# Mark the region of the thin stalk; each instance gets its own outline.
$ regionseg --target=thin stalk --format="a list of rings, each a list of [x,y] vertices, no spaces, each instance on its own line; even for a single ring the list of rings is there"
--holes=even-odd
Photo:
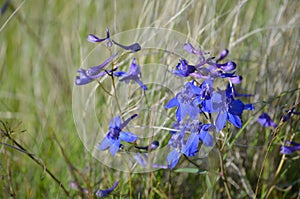
[[[217,148],[219,158],[221,173],[221,178],[222,178],[226,193],[229,199],[232,199],[232,196],[231,196],[228,184],[227,175],[226,177],[225,169],[222,156],[221,152],[219,148],[219,145]]]
[[[31,159],[40,166],[41,166],[46,173],[56,182],[63,191],[65,194],[65,195],[69,197],[70,195],[70,194],[60,180],[56,177],[55,176],[47,167],[47,166],[43,164],[41,160],[37,159],[32,153],[30,153],[20,144],[12,137],[11,137],[9,133],[5,132],[4,134],[0,128],[1,134],[3,133],[9,140],[10,140],[20,149]]]

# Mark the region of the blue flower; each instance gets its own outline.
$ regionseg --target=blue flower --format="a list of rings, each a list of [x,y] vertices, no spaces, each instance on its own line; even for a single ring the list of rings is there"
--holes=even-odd
[[[262,126],[267,127],[271,127],[271,126],[275,128],[277,127],[277,123],[276,125],[267,113],[263,113],[259,116],[258,121]]]
[[[114,54],[98,66],[93,66],[87,69],[88,70],[82,69],[83,68],[78,69],[79,76],[76,76],[75,84],[78,85],[84,85],[89,83],[96,79],[101,77],[108,73],[105,71],[103,71],[104,67],[112,61],[118,54],[118,52],[117,52]],[[116,68],[112,70],[107,71],[110,72],[116,70]]]
[[[242,126],[242,123],[241,116],[244,110],[254,110],[254,106],[251,104],[243,104],[243,102],[242,101],[238,99],[234,99],[234,95],[233,90],[230,85],[229,85],[225,91],[221,91],[213,92],[212,98],[211,100],[212,104],[212,108],[211,112],[218,112],[218,115],[216,119],[215,123],[217,130],[218,131],[219,131],[223,129],[225,125],[227,120],[235,126],[239,128],[243,127]]]
[[[165,105],[165,108],[171,108],[176,106],[178,107],[176,113],[176,115],[177,121],[181,121],[186,115],[189,115],[192,119],[196,119],[200,111],[199,104],[201,104],[202,100],[200,95],[201,89],[193,84],[193,82],[187,82],[182,90],[173,98]]]
[[[178,133],[173,134],[171,139],[169,141],[168,145],[173,147],[174,149],[168,154],[167,159],[168,164],[168,168],[173,169],[177,164],[182,154],[184,154],[188,157],[195,156],[198,151],[199,139],[200,138],[196,135],[198,134],[193,133],[188,137],[187,141],[184,141],[185,132],[184,134],[184,128],[180,133],[176,132]]]
[[[94,43],[100,43],[107,40],[108,42],[106,44],[108,47],[111,46],[110,35],[109,29],[107,27],[106,29],[106,37],[104,38],[100,38],[92,34],[89,34],[87,38],[87,41]]]
[[[197,135],[199,140],[200,140],[207,146],[213,146],[214,143],[212,135],[211,136],[209,132],[213,131],[214,127],[212,124],[204,124],[198,121],[199,120],[194,120],[192,121],[187,121],[184,125],[185,130],[188,131],[190,131],[192,135],[193,134]]]
[[[176,67],[177,70],[173,70],[173,74],[180,76],[186,77],[190,75],[191,73],[195,72],[196,69],[195,66],[189,65],[187,61],[188,60],[182,59],[180,59],[178,65]]]
[[[207,146],[213,146],[214,140],[213,142],[213,137],[211,136],[209,132],[213,130],[213,125],[209,124],[203,124],[197,120],[190,121],[188,120],[185,122],[179,122],[174,125],[175,129],[179,129],[181,131],[179,132],[173,132],[172,130],[172,136],[167,144],[174,149],[169,153],[167,157],[168,166],[171,170],[172,169],[176,166],[182,154],[186,155],[187,157],[191,157],[196,155],[198,151],[199,142],[201,141]],[[186,141],[185,139],[186,133],[184,132],[189,131],[190,133],[187,139]]]
[[[206,59],[204,55],[209,53],[205,53],[200,50],[196,50],[190,43],[185,43],[184,47],[189,53],[194,54],[199,56],[199,62],[193,66],[185,64],[185,63],[178,65],[177,66],[177,70],[175,74],[178,75],[184,76],[184,75],[188,76],[189,75],[198,78],[206,79],[210,78],[214,79],[215,78],[227,78],[230,82],[234,84],[238,84],[242,81],[242,77],[237,75],[233,72],[236,68],[236,63],[232,61],[229,61],[224,63],[220,63],[221,59],[222,60],[228,55],[229,51],[226,49],[223,50],[220,55],[215,61],[213,57],[207,58]],[[193,72],[189,72],[193,70],[194,69],[195,69]],[[182,69],[180,71],[180,68],[184,68]]]
[[[141,45],[140,47],[139,43],[135,43],[127,46],[126,45],[122,45],[122,44],[115,42],[117,41],[112,40],[113,43],[118,46],[126,50],[130,50],[132,52],[139,52],[137,51],[141,50]]]
[[[125,83],[129,83],[131,81],[129,80],[135,81],[138,85],[139,83],[140,87],[144,90],[146,90],[148,89],[146,85],[144,85],[140,78],[141,78],[141,75],[140,66],[136,64],[136,59],[135,57],[132,61],[131,66],[130,64],[129,72],[120,71],[112,73],[115,75],[113,76],[122,77],[120,80],[121,81],[125,81]]]
[[[289,155],[290,154],[294,152],[295,151],[300,150],[300,145],[299,143],[287,141],[287,145],[288,144],[291,146],[287,146],[285,145],[280,147],[280,153]]]
[[[101,189],[97,190],[96,195],[98,197],[105,197],[107,196],[118,186],[119,182],[120,181],[116,181],[113,185],[113,186],[108,189],[102,190]]]
[[[138,136],[130,132],[123,132],[122,130],[131,120],[137,116],[137,114],[134,114],[124,122],[122,123],[120,116],[118,116],[114,118],[110,121],[109,128],[108,132],[106,136],[101,142],[98,147],[98,150],[105,150],[109,148],[111,154],[112,154],[113,157],[117,152],[119,150],[120,144],[121,141],[132,142],[136,141],[138,138]]]
[[[193,45],[189,43],[185,43],[184,46],[185,50],[190,53],[193,54],[198,55],[202,55],[207,53],[204,53],[200,50],[202,49],[196,50],[193,46]]]

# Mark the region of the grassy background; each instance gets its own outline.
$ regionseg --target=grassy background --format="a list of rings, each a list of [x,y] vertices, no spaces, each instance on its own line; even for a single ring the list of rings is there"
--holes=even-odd
[[[285,139],[300,141],[299,117],[295,116],[293,120],[279,126],[277,138],[268,150],[267,146],[271,130],[267,130],[258,125],[256,120],[259,113],[266,110],[278,123],[282,114],[295,103],[299,103],[299,91],[300,75],[299,70],[300,2],[296,0],[250,1],[212,1],[208,0],[194,1],[115,1],[62,1],[56,0],[48,1],[11,0],[8,9],[0,17],[0,119],[6,124],[0,126],[3,132],[10,129],[10,136],[30,152],[38,161],[44,165],[44,169],[25,154],[10,147],[0,145],[0,171],[1,181],[0,198],[67,198],[63,191],[45,171],[46,166],[57,177],[66,188],[71,197],[75,196],[84,197],[78,191],[70,189],[68,185],[76,177],[85,186],[85,179],[94,191],[99,187],[106,188],[112,185],[117,174],[121,182],[113,197],[154,198],[227,198],[221,178],[217,181],[219,169],[217,155],[212,154],[212,159],[216,159],[216,164],[208,175],[203,175],[160,171],[147,174],[133,174],[129,185],[123,174],[102,166],[86,151],[77,134],[72,116],[72,91],[77,70],[93,46],[86,42],[86,37],[90,32],[102,36],[107,26],[114,32],[120,32],[131,29],[145,27],[159,27],[172,29],[181,32],[198,41],[206,51],[210,51],[215,55],[226,47],[230,50],[230,56],[238,65],[238,73],[243,75],[244,81],[238,89],[255,95],[250,101],[255,103],[256,112],[243,115],[245,122],[249,118],[248,124],[243,130],[237,140],[232,139],[238,132],[233,131],[232,137],[227,140],[234,146],[225,145],[222,155],[226,155],[225,166],[231,193],[235,198],[247,198],[254,197],[256,186],[260,188],[257,193],[257,198],[266,198],[268,193],[270,198],[297,198],[300,189],[299,156],[283,157],[284,163],[278,175],[274,176],[282,157],[279,153],[279,147]],[[16,146],[9,138],[1,133],[1,141]],[[259,171],[264,168],[258,185]],[[78,170],[69,168],[74,165]],[[264,163],[264,156],[269,152]]]

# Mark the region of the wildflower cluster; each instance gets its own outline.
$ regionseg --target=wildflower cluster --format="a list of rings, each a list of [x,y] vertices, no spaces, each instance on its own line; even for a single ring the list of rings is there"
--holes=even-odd
[[[193,157],[197,155],[202,144],[209,147],[213,147],[218,134],[223,134],[222,130],[228,122],[237,128],[241,128],[243,124],[242,119],[242,114],[244,110],[254,110],[253,104],[244,104],[238,97],[248,97],[252,95],[238,94],[234,85],[242,83],[242,77],[236,74],[236,63],[232,61],[224,61],[229,52],[227,49],[223,50],[218,58],[212,57],[208,57],[209,53],[203,52],[194,48],[192,44],[187,43],[182,47],[195,58],[191,63],[184,58],[180,58],[178,63],[171,72],[175,76],[186,81],[182,87],[169,102],[163,105],[166,110],[170,109],[169,113],[176,109],[174,123],[166,128],[173,128],[166,143],[169,151],[164,164],[150,163],[153,168],[173,169],[178,163],[182,154],[186,157]],[[122,152],[127,147],[131,149],[134,148],[139,152],[133,157],[143,168],[149,163],[148,158],[148,153],[154,150],[158,150],[160,146],[158,139],[153,141],[147,146],[138,146],[138,135],[125,130],[126,126],[139,115],[135,114],[123,121],[122,116],[117,114],[111,120],[106,134],[96,147],[99,151],[109,150],[110,154],[114,157],[122,148]],[[120,82],[128,83],[132,81],[138,84],[147,96],[148,88],[142,81],[141,69],[137,62],[136,58],[132,59],[128,72],[119,70],[123,66],[113,61],[118,58],[119,51],[113,54],[98,66],[93,66],[86,69],[80,68],[75,81],[76,85],[85,85],[106,75],[119,78]],[[93,43],[103,43],[108,49],[114,45],[130,53],[134,53],[140,51],[141,47],[138,43],[134,43],[128,46],[118,43],[111,38],[108,28],[106,31],[106,37],[100,38],[94,35],[90,34],[87,40]],[[108,192],[112,191],[116,186],[113,186]],[[106,65],[111,65],[110,69]]]
[[[218,58],[214,61],[214,57],[205,58],[206,53],[195,49],[190,43],[186,43],[184,47],[189,53],[193,54],[198,58],[194,65],[188,64],[187,59],[180,59],[176,69],[172,71],[174,75],[181,76],[185,78],[192,77],[192,81],[187,81],[183,88],[166,104],[165,108],[170,108],[177,107],[176,114],[176,122],[174,126],[177,131],[172,132],[172,136],[168,144],[173,149],[169,154],[167,158],[169,168],[174,168],[178,162],[181,154],[190,157],[194,156],[198,153],[199,144],[202,143],[207,146],[213,146],[215,137],[214,132],[221,132],[228,121],[238,128],[242,128],[242,114],[244,110],[254,110],[253,104],[244,104],[238,97],[251,95],[239,94],[236,92],[235,85],[241,83],[242,77],[236,74],[235,70],[237,65],[231,61],[220,63],[229,53],[228,49],[223,50]],[[215,83],[217,79],[222,79],[227,81],[225,88],[216,88]]]

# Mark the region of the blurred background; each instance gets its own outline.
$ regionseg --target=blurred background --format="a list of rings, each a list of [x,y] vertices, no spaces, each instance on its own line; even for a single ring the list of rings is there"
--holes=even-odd
[[[72,92],[77,69],[81,67],[82,62],[94,46],[86,41],[87,34],[104,35],[107,26],[112,32],[117,33],[132,29],[147,27],[156,27],[172,29],[184,34],[200,43],[205,51],[210,51],[212,55],[217,55],[225,48],[229,49],[231,59],[237,63],[237,72],[243,76],[243,83],[237,88],[245,93],[251,93],[255,96],[248,100],[255,104],[256,112],[243,114],[244,120],[248,122],[235,146],[224,152],[236,167],[227,166],[232,195],[236,198],[252,198],[256,188],[259,174],[265,154],[271,131],[263,128],[256,121],[258,114],[263,111],[269,113],[275,121],[279,122],[281,115],[299,101],[300,65],[299,57],[300,31],[300,2],[296,0],[279,0],[265,1],[241,0],[161,1],[146,0],[142,1],[109,0],[101,1],[59,1],[1,0],[0,4],[1,8],[0,23],[0,117],[2,131],[10,132],[10,136],[20,144],[55,175],[66,188],[71,196],[86,197],[68,185],[74,180],[71,165],[81,174],[83,184],[87,178],[91,189],[106,188],[114,183],[114,170],[103,167],[86,151],[76,131],[72,113]],[[198,174],[180,173],[172,173],[168,171],[159,171],[148,174],[131,175],[129,189],[127,180],[121,181],[114,197],[153,198],[221,198],[226,197],[221,181],[209,182],[206,177]],[[44,169],[24,153],[1,143],[0,148],[0,198],[67,198],[65,194]],[[282,157],[279,153],[279,147],[286,139],[300,142],[299,116],[295,118],[282,126],[265,162],[258,197],[263,198],[296,198],[300,189],[299,155],[285,161],[279,177],[273,178]],[[16,146],[11,139],[2,133],[1,142]],[[268,194],[271,187],[273,191]]]

